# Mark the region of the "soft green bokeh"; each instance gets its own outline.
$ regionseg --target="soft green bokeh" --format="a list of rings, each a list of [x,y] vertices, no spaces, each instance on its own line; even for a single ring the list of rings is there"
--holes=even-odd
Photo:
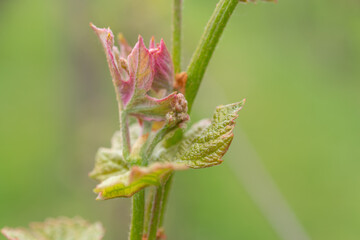
[[[240,3],[223,36],[210,64],[193,110],[193,120],[211,116],[216,105],[247,99],[246,107],[240,113],[234,141],[223,165],[203,170],[194,170],[177,173],[169,205],[166,227],[169,240],[280,239],[240,181],[236,177],[236,169],[229,162],[242,161],[244,151],[236,134],[244,133],[300,221],[312,239],[359,239],[360,233],[360,146],[360,2],[355,0],[336,1],[332,0],[279,0],[278,4],[262,3],[245,5]],[[25,226],[32,221],[41,221],[48,217],[80,215],[90,221],[101,220],[107,230],[106,239],[126,239],[130,212],[128,198],[96,202],[92,189],[96,183],[86,176],[92,168],[97,147],[109,147],[112,134],[118,127],[116,102],[104,54],[100,44],[88,25],[90,21],[99,26],[110,26],[116,32],[122,31],[132,44],[140,33],[148,40],[152,34],[158,39],[162,36],[170,46],[171,0],[127,0],[79,1],[65,0],[1,0],[0,5],[0,219],[0,226]],[[183,63],[185,67],[217,0],[184,0],[184,52]]]

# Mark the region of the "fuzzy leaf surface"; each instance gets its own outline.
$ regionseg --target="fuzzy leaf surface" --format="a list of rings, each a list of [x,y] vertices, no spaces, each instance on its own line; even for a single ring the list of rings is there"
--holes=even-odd
[[[156,46],[153,37],[150,45],[150,49],[147,49],[141,36],[139,36],[138,41],[132,49],[124,38],[120,33],[119,38],[120,51],[114,44],[114,36],[112,32],[109,28],[98,28],[91,23],[91,26],[99,38],[103,46],[116,92],[120,107],[129,114],[141,120],[150,121],[165,121],[169,112],[179,111],[179,109],[174,109],[175,106],[182,106],[181,103],[184,98],[181,93],[173,92],[174,70],[171,56],[163,40]],[[182,112],[187,113],[187,107],[183,106]]]
[[[203,120],[193,125],[184,135],[182,140],[174,146],[167,149],[158,150],[160,154],[156,157],[159,161],[172,162],[179,164],[183,164],[190,168],[203,168],[217,165],[222,163],[222,158],[227,151],[233,138],[233,131],[235,124],[235,120],[244,103],[244,101],[236,103],[217,107],[211,123],[209,120]]]
[[[98,194],[97,200],[104,200],[119,197],[130,197],[137,192],[142,189],[149,186],[154,185],[156,186],[159,185],[165,181],[171,172],[175,170],[181,170],[186,169],[186,166],[180,164],[170,163],[155,163],[146,167],[133,166],[130,170],[124,173],[113,176],[98,184],[94,190],[94,192]]]
[[[105,148],[100,148],[97,153],[96,155],[95,166],[93,170],[89,174],[90,177],[99,181],[102,181],[112,176],[120,174],[125,172],[128,171],[128,167],[126,162],[125,162],[123,158],[122,153],[120,150]]]
[[[172,92],[173,88],[173,83],[175,78],[174,73],[174,68],[170,53],[169,52],[162,38],[159,45],[155,49],[154,37],[150,43],[150,50],[153,54],[155,63],[154,68],[155,73],[154,74],[154,80],[152,86],[152,88],[156,91],[160,91],[161,89],[165,89],[167,93],[168,93]]]
[[[1,232],[2,232],[7,239],[12,240],[79,240],[101,240],[104,235],[104,230],[102,226],[99,222],[91,224],[79,217],[72,218],[61,217],[56,219],[48,219],[44,222],[40,223],[31,223],[29,229],[21,228],[3,228]]]
[[[227,151],[233,139],[233,130],[235,126],[235,120],[238,116],[238,113],[241,109],[244,103],[244,101],[236,103],[217,107],[210,126],[207,128],[187,147],[180,148],[175,161],[177,163],[182,163],[191,168],[203,168],[217,165],[222,163],[222,158]]]

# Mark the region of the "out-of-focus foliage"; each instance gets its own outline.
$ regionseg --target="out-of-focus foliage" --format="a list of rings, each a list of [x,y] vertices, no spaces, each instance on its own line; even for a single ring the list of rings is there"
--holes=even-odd
[[[102,226],[99,222],[91,224],[84,220],[78,217],[72,219],[64,217],[60,217],[56,219],[48,219],[44,222],[37,222],[31,223],[29,229],[21,228],[4,228],[1,232],[10,240],[76,240],[101,240],[104,235],[104,230]]]
[[[240,4],[232,17],[211,61],[192,112],[192,122],[211,115],[215,106],[247,97],[247,105],[241,114],[233,143],[223,165],[203,171],[186,171],[177,173],[170,198],[166,227],[169,239],[246,239],[280,239],[252,199],[241,182],[236,182],[235,168],[226,164],[232,162],[243,164],[248,151],[240,142],[243,131],[312,239],[357,239],[360,234],[360,192],[355,185],[359,182],[360,154],[359,144],[360,128],[359,90],[360,68],[360,2],[353,0],[315,0],[311,1],[281,0],[276,4],[260,2],[246,5]],[[130,45],[134,45],[140,33],[148,40],[152,35],[170,44],[171,1],[123,0],[86,1],[2,0],[0,4],[0,25],[3,34],[0,39],[0,226],[25,226],[32,221],[40,221],[48,216],[79,215],[92,221],[99,220],[106,226],[108,239],[126,239],[130,212],[127,200],[95,202],[92,189],[95,182],[88,179],[87,174],[92,168],[94,156],[99,146],[107,146],[109,137],[118,127],[117,108],[103,52],[88,25],[90,21],[125,34]],[[184,50],[183,65],[185,66],[217,1],[213,0],[184,1]]]

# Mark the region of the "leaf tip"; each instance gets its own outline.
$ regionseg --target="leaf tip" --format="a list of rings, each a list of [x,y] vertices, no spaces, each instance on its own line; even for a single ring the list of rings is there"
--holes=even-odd
[[[102,194],[102,192],[100,192],[96,198],[97,201],[104,200],[105,200],[105,199]]]
[[[153,35],[150,40],[149,48],[152,49],[156,47],[155,44],[155,38]]]
[[[138,42],[141,46],[145,46],[143,38],[141,35],[138,35]]]

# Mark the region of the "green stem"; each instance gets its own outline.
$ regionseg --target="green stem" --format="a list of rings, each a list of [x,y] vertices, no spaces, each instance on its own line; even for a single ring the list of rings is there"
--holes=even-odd
[[[166,210],[166,208],[168,201],[169,193],[172,185],[172,181],[174,174],[175,173],[171,173],[164,186],[163,194],[162,199],[162,203],[160,217],[159,224],[159,228],[163,227],[164,223],[164,219]]]
[[[188,102],[189,112],[190,112],[195,98],[206,69],[218,42],[229,19],[238,4],[239,0],[220,0],[215,9],[208,23],[197,47],[193,55],[187,70],[188,79],[187,80],[186,87],[185,96]]]
[[[130,240],[136,240],[141,239],[144,232],[144,222],[145,200],[145,193],[143,189],[133,196],[132,205],[133,203],[132,212],[132,220],[130,234]],[[148,139],[145,145],[143,146],[141,155],[142,159],[142,165],[146,166],[153,151],[156,146],[172,128],[165,126],[157,132],[155,136],[151,139]],[[154,201],[157,200],[157,203],[152,203],[152,205],[159,204],[156,208],[153,207],[150,225],[150,233],[154,223],[152,223],[156,220],[156,229],[158,225],[158,221],[157,219],[153,220],[154,216],[158,218],[160,214],[159,214],[161,206],[162,192],[162,186],[160,191],[157,190],[155,196]],[[155,238],[156,236],[156,232],[157,228],[155,231]],[[157,195],[160,194],[160,196]]]
[[[156,240],[157,228],[158,230],[159,223],[160,211],[161,207],[161,203],[163,191],[163,185],[156,187],[156,190],[153,202],[152,210],[152,214],[150,222],[148,238],[148,240]]]
[[[131,149],[130,146],[130,142],[129,131],[127,115],[126,111],[121,111],[120,109],[120,128],[122,136],[123,150],[123,155],[124,159],[128,159],[130,154]]]
[[[144,146],[143,146],[140,154],[142,159],[142,164],[143,166],[147,166],[149,161],[149,157],[150,157],[154,149],[160,141],[162,141],[167,133],[169,133],[172,129],[167,126],[163,126],[153,137],[149,137]]]
[[[174,65],[174,69],[175,73],[179,73],[181,70],[181,36],[182,16],[182,4],[183,0],[173,0],[173,9],[172,30],[172,57]]]
[[[140,190],[139,192],[135,194],[132,198],[132,217],[131,224],[129,240],[142,240],[143,235],[144,221],[144,214],[145,196],[145,192],[144,190]]]
[[[149,231],[149,227],[153,202],[155,192],[155,188],[153,187],[152,186],[149,190],[147,198],[146,207],[145,217],[144,228],[144,234],[146,234],[147,235]]]

